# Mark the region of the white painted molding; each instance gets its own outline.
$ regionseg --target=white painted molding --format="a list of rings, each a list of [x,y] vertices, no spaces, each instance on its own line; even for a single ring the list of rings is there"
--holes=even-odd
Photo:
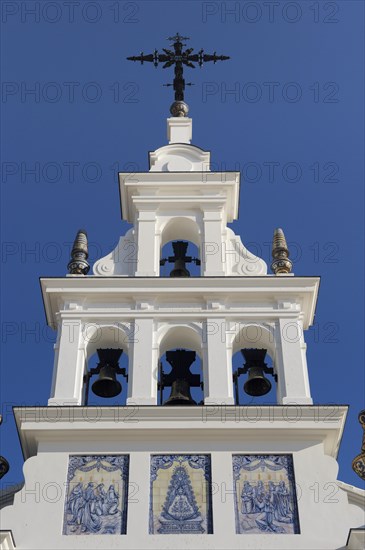
[[[123,219],[131,223],[135,223],[138,210],[145,208],[153,211],[158,209],[170,212],[171,216],[177,215],[176,209],[188,207],[201,210],[210,206],[216,208],[216,204],[225,206],[228,224],[237,219],[240,172],[196,172],[184,171],[182,172],[149,172],[119,173],[121,204]]]
[[[207,305],[213,301],[227,305],[225,312],[227,318],[237,318],[243,321],[249,319],[253,321],[280,318],[295,318],[302,314],[304,331],[313,323],[320,281],[320,277],[286,277],[265,276],[261,277],[201,277],[183,278],[137,277],[131,278],[115,277],[41,278],[41,285],[48,325],[55,327],[59,321],[58,315],[61,310],[64,317],[88,317],[94,320],[138,318],[142,313],[134,307],[136,300],[143,299],[148,302],[154,300],[156,306],[143,312],[143,316],[168,316],[172,318],[188,318],[192,320],[197,317],[213,318],[217,314]],[[78,301],[82,306],[81,310],[65,311],[65,303],[70,300]],[[299,305],[299,309],[283,308],[273,299],[274,295],[281,301]]]
[[[150,171],[153,172],[191,172],[195,171],[202,172],[210,171],[210,153],[203,150],[196,146],[185,143],[172,143],[149,153]]]
[[[0,530],[0,550],[14,550],[17,548],[16,547],[12,532],[11,530]]]
[[[345,549],[352,550],[364,550],[365,546],[365,528],[353,528],[355,529],[350,529],[350,530],[347,542]]]
[[[335,459],[337,456],[347,414],[348,407],[344,405],[282,406],[278,405],[266,406],[247,406],[221,405],[217,403],[206,406],[187,406],[164,407],[132,405],[125,407],[14,407],[14,413],[25,458],[35,455],[40,445],[45,444],[51,440],[64,446],[65,442],[88,441],[97,446],[100,441],[154,440],[163,441],[194,441],[204,437],[213,438],[216,446],[227,440],[245,441],[247,445],[260,446],[263,441],[268,448],[274,441],[291,445],[295,441],[306,442],[312,445],[323,444],[325,453]]]
[[[134,276],[137,265],[137,246],[135,236],[135,231],[133,228],[128,230],[126,234],[120,238],[116,247],[112,252],[96,261],[93,266],[93,273],[97,276]]]

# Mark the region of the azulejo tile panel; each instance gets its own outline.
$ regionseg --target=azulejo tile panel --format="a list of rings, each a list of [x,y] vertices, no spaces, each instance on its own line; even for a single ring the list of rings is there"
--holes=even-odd
[[[89,455],[85,456],[71,455],[69,459],[63,530],[63,535],[120,534],[126,534],[128,487],[129,455]]]
[[[236,534],[299,534],[299,524],[292,455],[240,455],[233,455],[233,469],[235,500]]]
[[[151,456],[150,489],[150,522],[149,530],[150,534],[212,534],[211,479],[211,463],[209,455],[175,455],[155,455]]]

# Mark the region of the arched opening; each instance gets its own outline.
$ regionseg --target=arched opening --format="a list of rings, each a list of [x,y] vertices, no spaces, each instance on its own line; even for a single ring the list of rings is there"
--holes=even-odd
[[[128,335],[125,329],[115,325],[101,327],[98,325],[90,323],[86,328],[85,333],[85,349],[86,353],[83,395],[83,404],[90,406],[96,405],[107,406],[121,406],[126,404],[128,389]]]
[[[247,324],[240,327],[234,337],[232,352],[233,380],[235,403],[240,405],[269,404],[277,404],[277,392],[275,358],[275,350],[273,333],[269,328],[259,324]]]
[[[203,373],[201,355],[201,337],[195,329],[187,326],[179,326],[168,329],[161,341],[160,346],[158,376],[158,397],[157,401],[159,405],[171,406],[178,405],[199,405],[203,404]]]
[[[171,276],[176,277],[200,276],[201,272],[201,259],[200,255],[201,241],[199,228],[197,223],[190,218],[178,217],[169,220],[163,228],[161,234],[160,265],[160,276],[165,277]]]

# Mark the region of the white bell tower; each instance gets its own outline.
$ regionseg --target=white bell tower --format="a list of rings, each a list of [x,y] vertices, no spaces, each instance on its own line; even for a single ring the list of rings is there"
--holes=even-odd
[[[102,548],[155,549],[183,548],[222,549],[322,549],[361,548],[346,544],[350,528],[358,529],[356,541],[364,520],[364,492],[338,481],[336,460],[348,407],[313,404],[309,384],[304,333],[313,322],[320,278],[293,276],[284,234],[278,229],[273,240],[273,274],[268,274],[265,262],[248,251],[228,225],[238,217],[240,172],[211,172],[209,153],[192,144],[192,122],[182,105],[167,121],[167,144],[149,153],[150,171],[119,175],[122,217],[132,225],[111,253],[97,261],[88,275],[86,233],[77,235],[67,277],[41,279],[42,291],[48,323],[57,327],[53,381],[48,407],[15,407],[15,416],[26,462],[24,489],[15,495],[14,504],[2,511],[3,547],[54,549]],[[201,276],[161,277],[162,248],[169,242],[192,242],[198,249]],[[190,361],[181,361],[183,349],[200,359],[203,399],[198,405],[162,405],[160,389],[175,377],[175,394],[188,393]],[[127,358],[127,402],[118,402],[116,390],[112,404],[85,406],[91,374],[113,389],[119,372],[118,359],[121,349]],[[269,377],[276,390],[275,403],[258,405],[249,397],[242,399],[235,390],[238,374],[246,374],[258,395]],[[241,350],[247,354],[244,372],[234,373],[232,357]],[[172,367],[171,374],[161,375],[161,360],[165,357]],[[99,371],[91,371],[90,358],[99,353]],[[272,368],[263,363],[264,350],[271,359]],[[112,350],[119,350],[113,359],[103,359]]]
[[[238,218],[239,172],[213,172],[209,170],[210,154],[190,144],[192,119],[173,117],[167,120],[169,144],[150,153],[150,171],[145,173],[119,174],[122,218],[134,225],[120,240],[116,249],[95,263],[93,279],[73,275],[63,282],[61,290],[57,279],[42,280],[48,321],[60,325],[56,355],[53,393],[49,405],[81,405],[83,401],[83,378],[90,353],[88,339],[112,347],[113,340],[121,340],[129,357],[130,369],[127,404],[157,405],[157,380],[156,371],[165,339],[176,347],[190,347],[201,357],[204,371],[204,404],[234,405],[232,373],[232,354],[242,348],[262,347],[269,351],[277,377],[277,403],[282,404],[311,404],[306,358],[304,331],[312,324],[319,284],[319,278],[268,275],[265,262],[248,251],[240,239],[226,224]],[[178,239],[192,242],[198,247],[201,259],[201,278],[159,278],[162,245]],[[61,293],[66,302],[64,311],[57,310]],[[87,335],[82,326],[87,311]],[[106,285],[109,299],[105,301]],[[97,349],[91,344],[92,354]]]

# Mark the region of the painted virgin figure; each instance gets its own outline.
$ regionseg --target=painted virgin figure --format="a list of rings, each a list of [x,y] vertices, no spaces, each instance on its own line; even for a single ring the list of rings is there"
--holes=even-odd
[[[203,520],[196,502],[194,494],[189,477],[184,467],[180,466],[175,469],[171,479],[166,500],[159,519],[161,525],[158,531],[159,533],[184,532],[184,526],[189,528],[187,532],[204,532],[204,528],[201,525]]]

